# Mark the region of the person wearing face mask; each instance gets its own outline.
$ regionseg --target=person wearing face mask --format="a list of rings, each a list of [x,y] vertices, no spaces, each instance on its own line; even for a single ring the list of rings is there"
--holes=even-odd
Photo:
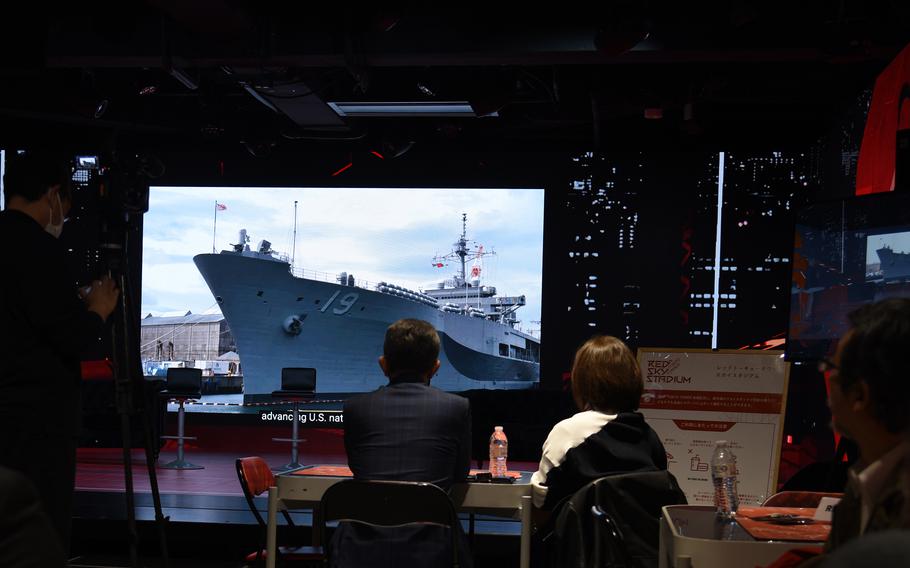
[[[0,351],[0,465],[23,473],[37,488],[41,504],[57,534],[64,551],[68,551],[75,466],[76,437],[80,426],[80,352],[98,342],[105,322],[116,307],[119,291],[109,276],[96,280],[89,291],[79,294],[75,280],[67,274],[65,251],[58,241],[70,204],[71,167],[63,154],[37,151],[12,156],[7,159],[4,181],[5,208],[0,214]]]

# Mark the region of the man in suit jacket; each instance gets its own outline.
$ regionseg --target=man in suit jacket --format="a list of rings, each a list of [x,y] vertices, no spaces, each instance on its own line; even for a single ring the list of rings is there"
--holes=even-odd
[[[345,428],[344,439],[349,465],[356,478],[372,480],[426,481],[448,490],[454,482],[464,480],[469,470],[471,430],[470,404],[466,398],[447,393],[429,385],[440,366],[439,356],[440,342],[436,331],[427,321],[404,319],[396,322],[388,328],[379,365],[390,383],[375,391],[350,398],[344,405]]]
[[[830,373],[829,404],[835,429],[845,436],[855,441],[859,449],[859,461],[850,471],[844,497],[834,511],[831,530],[825,550],[830,552],[863,535],[910,525],[910,443],[906,438],[910,420],[910,382],[906,373],[905,355],[910,351],[910,299],[888,299],[861,308],[850,314],[851,329],[840,341],[833,361],[824,361]]]
[[[404,318],[392,324],[387,330],[379,365],[390,383],[375,391],[350,398],[344,405],[345,445],[349,465],[356,479],[430,482],[447,491],[454,483],[465,479],[469,471],[471,430],[471,416],[468,399],[429,386],[439,367],[440,340],[434,326],[424,321]],[[353,556],[366,548],[353,543],[369,540],[362,527],[345,527],[335,539],[339,555],[349,559],[341,564],[362,565],[369,560],[373,565],[413,563],[396,555],[404,552],[421,565],[434,565],[433,552],[441,552],[439,559],[451,558],[436,543],[438,538],[430,533],[439,527],[423,527],[387,534],[389,545],[379,552],[373,547],[366,556]],[[393,545],[407,542],[407,546]]]

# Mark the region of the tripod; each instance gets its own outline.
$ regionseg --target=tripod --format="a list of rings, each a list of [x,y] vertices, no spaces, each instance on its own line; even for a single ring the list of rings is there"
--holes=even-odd
[[[108,259],[108,266],[120,289],[119,302],[112,325],[113,367],[115,386],[115,402],[121,426],[128,536],[131,566],[139,568],[138,544],[139,540],[136,523],[135,496],[133,484],[131,418],[139,414],[143,420],[145,455],[155,512],[155,518],[164,568],[169,567],[169,559],[166,534],[168,518],[163,515],[155,464],[155,442],[152,436],[151,414],[146,396],[137,396],[136,389],[144,382],[139,354],[139,336],[138,306],[135,302],[132,276],[134,272],[130,270],[131,234],[138,234],[141,221],[142,209],[124,207],[122,214],[122,231],[113,231],[122,235],[121,242],[109,242],[101,245]]]

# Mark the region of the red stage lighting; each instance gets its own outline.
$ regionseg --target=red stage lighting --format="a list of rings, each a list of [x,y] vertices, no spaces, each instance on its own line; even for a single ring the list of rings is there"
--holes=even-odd
[[[349,163],[338,170],[331,174],[331,178],[337,176],[346,170],[352,167],[353,163],[349,161]]]

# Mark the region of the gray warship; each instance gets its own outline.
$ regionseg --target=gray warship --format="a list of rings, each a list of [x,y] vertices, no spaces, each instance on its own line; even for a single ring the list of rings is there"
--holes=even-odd
[[[346,273],[332,275],[296,269],[288,257],[273,250],[265,239],[253,250],[243,229],[238,244],[218,254],[198,254],[193,259],[228,322],[244,367],[244,397],[267,395],[280,388],[280,372],[283,367],[311,367],[317,369],[317,394],[368,392],[386,383],[376,360],[381,353],[385,330],[393,322],[404,317],[429,321],[437,329],[441,342],[441,367],[431,384],[444,390],[457,392],[474,389],[527,389],[539,381],[539,339],[518,329],[516,311],[525,304],[525,296],[498,296],[495,287],[481,284],[476,260],[487,254],[482,247],[470,247],[463,215],[462,232],[449,254],[434,259],[434,265],[442,268],[449,259],[461,268],[452,276],[416,291],[388,282],[371,283]],[[466,263],[473,258],[476,265],[466,274]]]
[[[884,246],[876,251],[880,261],[880,270],[882,277],[885,281],[910,279],[910,253],[904,252],[895,252],[888,246]]]

